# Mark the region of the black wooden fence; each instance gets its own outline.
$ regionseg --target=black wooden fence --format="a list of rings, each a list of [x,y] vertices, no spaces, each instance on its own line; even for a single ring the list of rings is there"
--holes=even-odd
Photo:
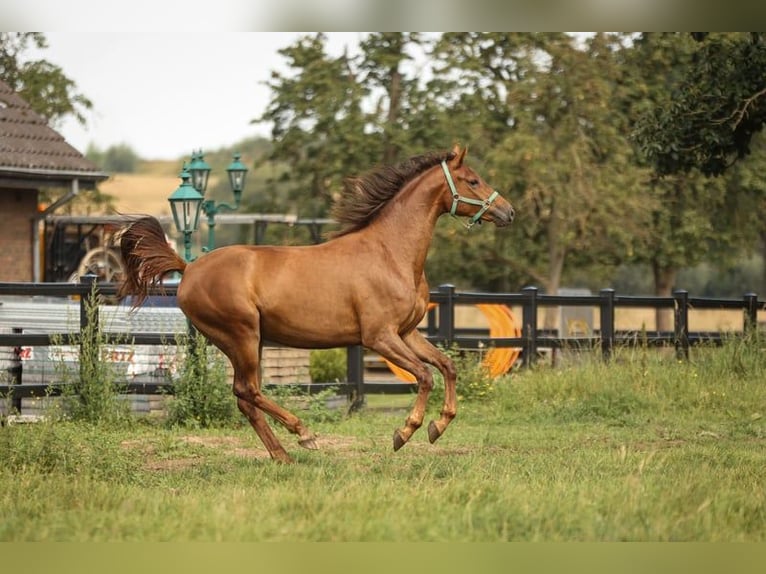
[[[679,359],[688,359],[690,347],[699,343],[720,344],[727,338],[746,335],[758,329],[758,311],[766,309],[766,302],[760,301],[755,293],[747,293],[740,299],[704,298],[692,297],[684,290],[675,291],[671,297],[621,296],[611,289],[604,289],[597,295],[588,296],[544,295],[536,287],[527,287],[519,293],[479,293],[458,291],[451,285],[442,285],[431,293],[431,302],[439,304],[427,313],[426,337],[435,344],[463,349],[475,349],[491,347],[510,347],[520,349],[520,366],[530,366],[538,360],[542,352],[563,349],[592,349],[600,352],[604,360],[609,360],[615,348],[641,345],[674,347]],[[458,305],[501,304],[522,309],[520,337],[490,337],[487,329],[463,329],[455,326],[455,310]],[[85,277],[80,284],[56,283],[0,283],[0,296],[35,296],[64,297],[79,296],[81,333],[90,321],[99,319],[86,312],[93,290],[93,277]],[[597,307],[600,319],[600,328],[580,337],[565,337],[556,331],[547,331],[538,327],[538,312],[542,307]],[[354,405],[362,404],[366,393],[405,393],[414,391],[412,384],[364,381],[364,352],[361,346],[351,346],[347,354],[347,379],[346,383],[332,385],[354,397]],[[650,331],[616,331],[615,326],[615,311],[620,308],[672,309],[674,316],[674,328],[672,332]],[[711,332],[689,332],[689,313],[691,309],[720,310],[742,310],[742,329],[731,333]],[[0,333],[0,347],[48,346],[55,340],[57,344],[84,344],[80,333],[40,334],[24,334],[24,325],[20,325],[11,333]],[[136,345],[167,345],[176,343],[176,335],[172,333],[102,334],[104,342],[129,340]],[[129,393],[148,394],[172,391],[172,382],[151,383],[127,381],[120,385]],[[14,397],[27,396],[41,396],[41,390],[34,385],[0,384],[0,393],[13,392]],[[116,284],[97,284],[98,293],[111,297],[116,294]],[[167,286],[163,294],[174,297],[176,286]],[[323,384],[312,385],[313,390],[320,390]]]

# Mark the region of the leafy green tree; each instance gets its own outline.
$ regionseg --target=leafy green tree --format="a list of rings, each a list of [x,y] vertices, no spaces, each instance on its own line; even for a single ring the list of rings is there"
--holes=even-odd
[[[528,75],[533,66],[531,55],[539,39],[533,34],[456,32],[443,34],[433,42],[428,52],[433,66],[431,78],[422,93],[421,114],[426,122],[421,129],[435,141],[457,141],[469,147],[470,163],[493,185],[501,185],[500,192],[515,204],[517,199],[507,180],[498,171],[498,162],[486,162],[486,157],[514,127],[516,110],[515,89]],[[505,291],[514,290],[526,282],[525,255],[517,253],[515,243],[517,235],[516,228],[497,230],[490,226],[474,228],[469,235],[456,221],[444,218],[439,222],[427,264],[428,275],[433,283],[453,283],[459,287]]]
[[[733,126],[723,127],[711,119],[721,112],[721,96],[728,82],[733,81],[730,69],[722,70],[719,55],[700,51],[690,35],[675,33],[645,33],[636,38],[631,50],[626,51],[625,65],[631,75],[632,99],[628,104],[632,116],[638,118],[632,136],[657,176],[652,178],[649,190],[655,201],[649,225],[649,240],[637,254],[636,260],[648,263],[652,268],[656,296],[670,296],[680,270],[694,266],[704,260],[724,261],[753,241],[753,235],[745,232],[746,228],[733,224],[739,217],[740,201],[733,195],[734,189],[722,179],[707,178],[704,174],[721,173],[732,154],[732,138],[724,143],[722,134]],[[657,313],[657,327],[661,330],[672,330],[672,315],[668,310]]]
[[[445,111],[440,119],[442,123],[446,123],[454,134],[462,138],[470,138],[471,148],[480,156],[500,142],[508,131],[514,127],[517,91],[516,87],[526,81],[532,71],[536,69],[534,58],[538,48],[546,42],[544,37],[531,33],[495,33],[454,32],[443,34],[433,45],[430,54],[433,64],[433,79],[428,83],[427,92],[434,100],[434,107]]]
[[[517,205],[518,221],[510,231],[497,229],[487,241],[460,245],[461,257],[445,257],[445,263],[463,261],[467,272],[480,284],[473,286],[501,290],[514,290],[532,282],[548,292],[556,292],[565,276],[567,261],[575,261],[581,266],[603,266],[628,259],[643,238],[648,203],[639,191],[648,171],[637,168],[628,139],[629,121],[614,103],[624,97],[623,73],[617,55],[622,48],[623,37],[598,34],[582,46],[566,34],[459,34],[446,34],[434,50],[442,63],[431,86],[440,91],[440,99],[450,106],[451,116],[470,134],[477,134],[481,171]],[[448,229],[449,242],[460,235]],[[441,253],[433,253],[433,264],[441,260]]]
[[[420,44],[420,33],[388,32],[386,33],[370,33],[361,44],[362,55],[359,65],[360,81],[364,83],[368,94],[374,97],[375,108],[370,119],[371,129],[381,135],[382,156],[379,161],[387,165],[394,164],[401,158],[404,151],[410,149],[410,137],[408,132],[411,118],[418,117],[412,113],[411,103],[414,99],[413,95],[418,89],[418,78],[406,75],[403,66],[411,62],[413,57],[409,51]],[[381,94],[377,99],[372,95],[377,92]]]
[[[86,123],[84,114],[93,107],[92,102],[86,97],[78,92],[75,82],[66,76],[61,68],[43,59],[32,60],[28,58],[29,48],[44,49],[48,47],[44,34],[33,32],[0,32],[0,78],[29,103],[33,110],[45,118],[51,125],[55,125],[65,117],[72,116],[82,124]]]
[[[646,113],[637,127],[635,138],[659,174],[663,175],[689,171],[695,167],[707,175],[720,175],[737,160],[749,155],[752,136],[762,129],[766,120],[766,79],[763,71],[766,67],[766,33],[746,33],[700,34],[696,37],[702,41],[691,52],[691,58],[680,71],[680,77],[674,84],[666,105],[654,107]],[[691,35],[684,35],[689,44]]]
[[[739,162],[727,171],[726,176],[727,194],[724,209],[718,214],[726,228],[737,237],[737,241],[744,249],[746,256],[759,248],[762,268],[762,276],[759,284],[754,284],[747,289],[756,290],[761,297],[766,293],[766,227],[763,222],[763,215],[766,211],[766,139],[762,133],[753,137],[751,144],[751,152],[746,161]],[[740,296],[744,293],[740,292],[736,296]]]
[[[121,144],[113,145],[106,149],[103,155],[103,163],[102,168],[108,172],[112,172],[131,173],[135,171],[138,162],[140,158],[130,145],[123,143]]]
[[[622,99],[623,71],[616,56],[622,48],[621,37],[597,34],[582,48],[566,37],[552,37],[545,44],[546,63],[526,82],[516,90],[519,103],[516,126],[496,149],[497,158],[506,165],[498,169],[519,193],[522,236],[516,247],[525,253],[528,270],[534,282],[550,293],[556,293],[564,278],[567,262],[577,261],[578,265],[614,264],[631,258],[636,248],[646,239],[645,224],[651,202],[641,190],[646,173],[637,168],[628,139],[628,120],[613,103]],[[553,327],[553,317],[547,316],[547,327]]]
[[[340,188],[343,177],[370,166],[380,155],[374,140],[367,134],[365,114],[362,109],[362,101],[367,94],[350,56],[344,54],[337,58],[329,57],[325,52],[326,36],[318,33],[310,36],[303,36],[294,44],[279,51],[288,61],[289,73],[272,72],[271,81],[272,99],[263,115],[253,121],[258,122],[272,122],[273,148],[271,158],[290,167],[280,175],[280,180],[289,187],[288,193],[301,215],[318,217],[327,215],[333,191]]]

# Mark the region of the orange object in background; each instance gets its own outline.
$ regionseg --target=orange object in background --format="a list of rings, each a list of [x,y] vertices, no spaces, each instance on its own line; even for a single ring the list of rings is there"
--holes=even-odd
[[[512,312],[506,305],[498,304],[477,304],[476,306],[488,320],[490,338],[509,338],[521,336],[521,329],[517,326]],[[483,361],[484,366],[488,369],[490,376],[494,378],[504,375],[509,371],[521,352],[521,348],[501,347],[492,347],[487,351]],[[389,368],[400,381],[415,383],[416,379],[412,374],[405,370],[384,359]],[[429,309],[436,307],[436,303],[430,303]]]

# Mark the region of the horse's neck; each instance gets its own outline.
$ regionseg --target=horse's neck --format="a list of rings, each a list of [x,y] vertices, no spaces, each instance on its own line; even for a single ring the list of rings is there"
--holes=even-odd
[[[369,226],[369,232],[377,235],[387,250],[394,254],[397,262],[403,265],[411,265],[418,276],[422,273],[437,221],[444,211],[438,200],[441,190],[438,183],[434,184],[434,179],[421,176],[403,189],[385,206],[373,225]]]

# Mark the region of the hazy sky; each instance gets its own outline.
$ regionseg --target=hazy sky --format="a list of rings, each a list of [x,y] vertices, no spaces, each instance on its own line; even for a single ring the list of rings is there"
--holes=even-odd
[[[269,136],[271,125],[250,122],[265,111],[271,93],[266,85],[272,70],[286,71],[285,60],[277,51],[293,43],[301,34],[290,32],[192,32],[182,33],[120,32],[45,32],[49,46],[39,56],[60,66],[65,74],[76,82],[78,91],[94,102],[85,128],[71,119],[55,127],[71,145],[83,153],[91,142],[103,149],[115,144],[126,143],[145,159],[177,159],[198,148],[213,150],[255,135]],[[362,36],[360,32],[337,33],[328,33],[328,48],[331,53],[340,53],[347,44],[353,50]]]

